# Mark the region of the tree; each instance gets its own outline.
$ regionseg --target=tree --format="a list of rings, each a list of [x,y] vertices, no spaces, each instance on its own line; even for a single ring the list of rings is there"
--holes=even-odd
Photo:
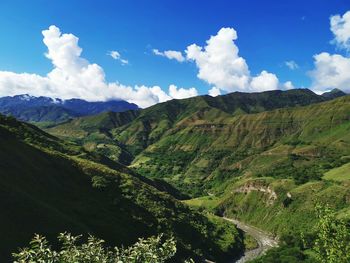
[[[318,219],[316,227],[316,239],[314,243],[312,248],[316,255],[318,260],[323,263],[346,263],[350,262],[350,230],[345,221],[341,219],[337,219],[334,211],[328,206],[316,205],[316,212]]]
[[[16,263],[86,263],[84,262],[94,263],[162,263],[174,256],[176,252],[176,244],[174,238],[164,239],[162,235],[155,237],[151,237],[147,239],[139,239],[139,241],[133,245],[127,248],[118,248],[110,249],[104,247],[104,241],[91,236],[88,238],[87,242],[80,245],[77,244],[82,236],[74,236],[68,233],[61,233],[58,237],[58,239],[62,245],[60,252],[52,249],[45,237],[39,235],[35,235],[31,242],[29,247],[22,249],[17,253],[12,254]]]

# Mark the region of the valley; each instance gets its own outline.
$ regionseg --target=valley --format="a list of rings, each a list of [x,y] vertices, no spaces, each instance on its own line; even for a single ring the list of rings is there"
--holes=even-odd
[[[10,209],[24,203],[28,220],[8,244],[8,251],[28,241],[33,231],[43,233],[51,237],[66,229],[76,234],[92,233],[106,240],[110,244],[130,244],[140,237],[163,232],[176,237],[178,244],[176,259],[179,263],[187,257],[225,262],[239,257],[241,262],[247,262],[262,255],[271,248],[278,253],[287,253],[292,245],[285,241],[292,235],[297,241],[302,232],[311,236],[316,220],[315,209],[316,203],[329,204],[336,212],[337,217],[348,221],[350,213],[349,167],[350,159],[350,97],[343,94],[330,98],[315,94],[307,89],[286,91],[255,93],[234,93],[214,98],[205,96],[182,100],[173,100],[142,110],[118,112],[107,112],[95,115],[74,118],[65,122],[45,127],[43,131],[30,124],[19,122],[11,117],[1,117],[1,138],[8,138],[1,142],[3,164],[1,168],[3,190],[15,197],[8,203],[1,203],[12,222],[4,221],[1,225],[14,226],[2,230],[11,233],[22,214]],[[301,258],[310,259],[308,252],[301,246],[296,248]],[[242,256],[251,238],[259,244]],[[50,226],[38,227],[37,221],[50,221]],[[277,242],[266,233],[270,233],[280,239],[281,246],[277,247]],[[44,210],[45,217],[39,215]]]
[[[74,0],[30,1],[1,0],[0,8],[0,263],[350,263],[350,6],[348,0],[318,0],[170,1],[159,0],[97,1]]]
[[[130,118],[130,122],[121,124],[107,121],[112,117],[101,116],[99,120],[95,117],[92,123],[87,117],[78,121],[85,124],[77,126],[74,121],[48,129],[51,134],[86,145],[94,141],[96,146],[91,148],[100,152],[99,143],[116,146],[121,157],[123,152],[135,157],[128,159],[119,158],[118,161],[130,163],[129,167],[144,176],[152,179],[163,180],[197,201],[185,201],[190,205],[194,204],[200,210],[206,210],[216,214],[238,219],[279,236],[309,231],[315,223],[314,208],[317,202],[330,203],[337,209],[339,218],[347,217],[349,209],[349,183],[347,179],[347,164],[350,160],[350,121],[350,103],[348,95],[330,100],[314,95],[308,91],[301,90],[296,93],[283,92],[283,96],[271,93],[255,94],[253,102],[250,97],[244,98],[245,94],[233,94],[226,100],[225,96],[207,101],[205,97],[178,101],[173,101],[155,106],[140,112],[138,116]],[[264,107],[265,98],[279,97],[279,105],[276,109]],[[69,135],[77,132],[85,132],[84,139]],[[246,99],[246,104],[237,102],[236,96]],[[106,127],[103,131],[94,129],[97,120],[100,127]],[[231,101],[232,105],[224,107],[222,101]],[[341,179],[337,180],[337,170]],[[60,131],[69,132],[68,136]],[[248,111],[247,105],[252,105]]]

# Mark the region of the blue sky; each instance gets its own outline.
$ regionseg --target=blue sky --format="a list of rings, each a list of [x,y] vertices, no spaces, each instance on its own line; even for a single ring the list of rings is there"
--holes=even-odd
[[[310,0],[306,1],[292,0],[277,1],[273,0],[217,1],[155,1],[143,0],[135,1],[129,0],[117,1],[61,0],[57,1],[37,0],[32,1],[2,0],[0,4],[0,71],[19,73],[32,73],[43,77],[53,69],[52,61],[45,57],[48,47],[44,45],[42,31],[54,24],[63,33],[71,33],[79,38],[79,45],[83,50],[81,56],[91,63],[97,63],[103,70],[107,82],[117,82],[127,86],[144,85],[148,87],[159,86],[166,91],[171,84],[188,89],[194,87],[201,94],[207,94],[209,89],[216,85],[215,81],[197,77],[199,71],[198,60],[187,60],[181,63],[173,59],[155,55],[152,49],[181,51],[184,57],[186,48],[192,44],[204,47],[210,36],[216,35],[221,28],[232,28],[237,32],[238,38],[233,44],[239,48],[239,57],[243,57],[249,69],[249,77],[257,76],[263,71],[274,74],[280,83],[291,81],[294,87],[310,87],[313,81],[307,73],[315,69],[314,55],[326,52],[348,58],[348,51],[330,42],[335,37],[330,28],[330,16],[338,14],[342,17],[350,8],[350,2],[346,0]],[[107,51],[117,50],[121,57],[129,62],[126,65],[108,56]],[[298,65],[292,71],[284,62],[293,61]],[[221,89],[222,93],[236,90],[232,89]]]

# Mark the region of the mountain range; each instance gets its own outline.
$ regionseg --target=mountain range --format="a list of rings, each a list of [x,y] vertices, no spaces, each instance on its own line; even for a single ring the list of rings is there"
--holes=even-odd
[[[314,103],[325,102],[331,98],[318,95],[307,89],[297,89],[299,90],[279,91],[271,91],[259,93],[243,93],[237,92],[218,97],[202,96],[181,100],[174,100],[158,104],[149,108],[139,111],[131,111],[116,113],[108,112],[93,116],[78,118],[72,120],[64,124],[55,126],[47,130],[50,133],[66,139],[72,139],[82,145],[90,149],[95,149],[106,154],[111,158],[126,164],[131,160],[130,156],[136,156],[150,145],[160,140],[165,135],[170,134],[172,130],[176,129],[175,133],[197,122],[203,122],[202,126],[211,126],[211,122],[220,122],[222,119],[273,110],[278,108],[302,106]],[[337,96],[345,96],[344,92],[336,91]]]
[[[69,100],[54,99],[42,96],[37,97],[26,94],[25,95],[21,95],[2,97],[0,99],[0,113],[13,116],[20,120],[30,122],[50,122],[54,123],[63,122],[76,117],[92,115],[108,111],[119,112],[129,110],[137,110],[138,106],[137,105],[120,100],[114,100],[102,102],[90,102],[79,99],[67,99]]]

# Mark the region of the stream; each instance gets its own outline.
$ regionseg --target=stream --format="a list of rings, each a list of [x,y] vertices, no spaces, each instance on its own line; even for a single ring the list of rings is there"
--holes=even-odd
[[[244,263],[254,259],[262,255],[268,250],[274,247],[278,247],[278,241],[269,234],[253,226],[251,226],[237,220],[224,217],[224,219],[235,224],[237,227],[246,233],[250,235],[257,241],[258,245],[258,247],[252,250],[246,251],[242,257],[237,260],[231,262],[234,263]]]

